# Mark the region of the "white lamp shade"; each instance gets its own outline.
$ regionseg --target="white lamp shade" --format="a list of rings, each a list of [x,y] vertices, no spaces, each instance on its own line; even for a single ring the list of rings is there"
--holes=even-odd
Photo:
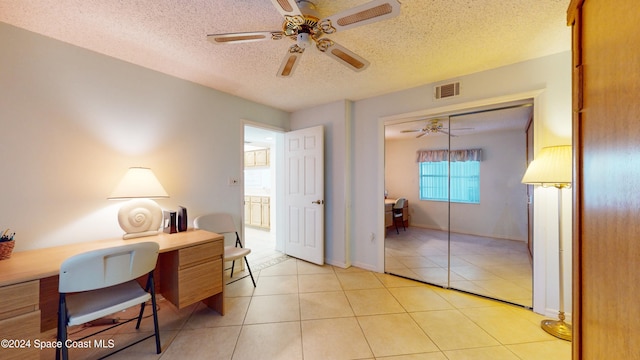
[[[127,172],[110,196],[109,199],[122,199],[145,198],[165,198],[169,197],[167,193],[151,169],[139,167],[132,167]]]
[[[522,184],[543,185],[570,184],[572,181],[572,150],[571,145],[544,147],[535,159],[529,165],[522,179]]]

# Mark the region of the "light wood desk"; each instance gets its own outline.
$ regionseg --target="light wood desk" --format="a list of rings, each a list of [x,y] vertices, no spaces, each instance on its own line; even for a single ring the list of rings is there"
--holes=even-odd
[[[155,275],[156,291],[179,309],[200,301],[220,313],[224,312],[223,254],[224,244],[223,235],[201,230],[190,230],[186,232],[172,234],[160,233],[160,235],[127,240],[117,239],[95,241],[13,253],[10,259],[0,260],[0,339],[36,339],[42,331],[50,330],[57,326],[58,276],[61,263],[70,256],[92,250],[140,242],[153,241],[159,243],[160,251]],[[11,350],[0,348],[0,359],[39,358],[39,351],[33,348]]]

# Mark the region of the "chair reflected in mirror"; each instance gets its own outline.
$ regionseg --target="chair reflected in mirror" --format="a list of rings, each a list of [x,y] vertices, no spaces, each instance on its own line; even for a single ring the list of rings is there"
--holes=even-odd
[[[402,224],[403,230],[406,231],[406,229],[403,216],[403,210],[406,199],[404,198],[398,198],[394,204],[392,208],[393,218],[393,222],[395,226],[398,235],[399,233],[398,221]]]

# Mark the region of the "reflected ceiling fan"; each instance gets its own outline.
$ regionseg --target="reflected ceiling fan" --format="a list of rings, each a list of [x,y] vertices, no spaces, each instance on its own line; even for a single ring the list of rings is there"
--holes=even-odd
[[[287,77],[291,76],[306,48],[314,44],[318,50],[358,73],[368,67],[369,62],[363,58],[323,35],[330,34],[394,17],[400,13],[400,3],[396,0],[375,0],[328,17],[321,19],[317,16],[316,7],[313,2],[306,0],[271,0],[276,9],[284,16],[284,20],[281,31],[245,32],[207,35],[208,40],[215,44],[232,44],[268,40],[280,40],[286,37],[296,42],[290,46],[277,74],[280,77]]]
[[[405,130],[400,131],[403,133],[415,132],[419,132],[421,133],[415,137],[418,138],[428,134],[438,133],[442,133],[456,138],[456,135],[451,134],[447,131],[445,131],[449,128],[444,127],[442,123],[439,119],[432,119],[426,124],[424,128],[421,129]],[[475,128],[459,128],[454,130],[472,130]]]

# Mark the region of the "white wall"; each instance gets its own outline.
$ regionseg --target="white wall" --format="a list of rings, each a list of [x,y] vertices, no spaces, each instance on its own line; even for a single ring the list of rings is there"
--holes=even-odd
[[[449,206],[446,202],[434,201],[421,201],[419,194],[419,171],[416,159],[416,151],[446,149],[449,145],[447,136],[436,136],[395,140],[386,140],[385,145],[385,186],[390,198],[406,197],[409,201],[410,225],[440,230],[446,230],[450,228],[453,232],[513,240],[527,241],[527,207],[526,186],[520,183],[526,168],[526,138],[524,130],[512,130],[461,136],[451,139],[451,149],[482,149],[482,160],[480,164],[480,204],[451,203],[451,224],[449,225]]]
[[[171,197],[157,201],[162,208],[175,209],[180,205],[187,207],[190,220],[204,212],[223,211],[234,213],[239,225],[242,210],[241,187],[227,185],[228,177],[240,178],[242,170],[242,119],[268,124],[275,127],[288,128],[288,113],[181,80],[0,23],[0,161],[4,170],[0,190],[0,228],[11,227],[17,234],[16,251],[121,236],[116,214],[121,203],[106,199],[130,165],[151,167]]]

